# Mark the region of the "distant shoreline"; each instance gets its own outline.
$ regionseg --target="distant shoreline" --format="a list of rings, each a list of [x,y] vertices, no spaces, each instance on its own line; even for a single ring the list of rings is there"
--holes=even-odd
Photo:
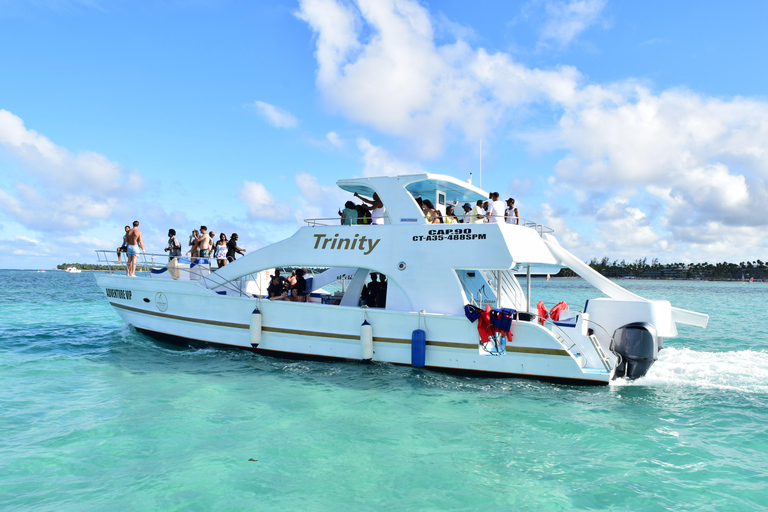
[[[740,282],[748,284],[761,283],[767,283],[768,279],[756,278],[751,281],[747,278],[741,279],[725,277],[720,278],[714,277],[702,278],[698,277],[694,278],[680,277],[659,277],[641,276],[637,277],[629,276],[604,276],[614,281],[661,281],[716,282]],[[31,269],[0,269],[6,271],[47,272],[62,272],[66,273],[66,268],[74,266],[83,272],[124,272],[125,268],[124,264],[118,266],[117,264],[111,268],[82,268],[88,266],[93,267],[93,264],[66,264],[65,268]],[[549,279],[584,279],[579,276],[575,275],[552,275]],[[547,275],[532,275],[533,280],[547,279]],[[143,272],[148,271],[136,269]],[[518,277],[524,277],[523,274]]]

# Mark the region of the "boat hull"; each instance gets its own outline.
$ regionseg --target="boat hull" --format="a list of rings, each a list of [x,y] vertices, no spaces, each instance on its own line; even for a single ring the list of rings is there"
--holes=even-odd
[[[279,357],[331,360],[363,360],[359,329],[366,319],[373,327],[373,360],[401,365],[411,365],[411,334],[421,327],[427,334],[425,368],[455,373],[493,377],[517,377],[582,384],[605,385],[613,377],[609,371],[583,371],[577,360],[557,341],[550,331],[534,322],[513,322],[513,341],[506,346],[506,355],[496,356],[481,354],[476,326],[463,316],[394,311],[309,303],[275,302],[247,297],[220,295],[194,282],[109,275],[96,277],[109,301],[123,320],[141,332],[161,341],[191,346],[212,345],[245,349]],[[260,342],[256,348],[251,345],[251,316],[257,307],[261,316]]]

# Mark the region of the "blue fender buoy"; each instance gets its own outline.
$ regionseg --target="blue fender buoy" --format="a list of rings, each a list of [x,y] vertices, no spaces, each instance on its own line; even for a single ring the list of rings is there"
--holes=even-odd
[[[420,329],[415,329],[412,334],[412,346],[411,363],[413,367],[425,367],[426,338],[426,334],[424,330]]]

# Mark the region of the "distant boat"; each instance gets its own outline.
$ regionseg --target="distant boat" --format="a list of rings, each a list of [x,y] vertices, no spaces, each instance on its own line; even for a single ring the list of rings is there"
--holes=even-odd
[[[36,272],[40,273],[44,273],[46,271],[44,270],[40,270]]]
[[[81,273],[81,270],[75,267],[70,267],[66,269],[66,272],[71,273]]]

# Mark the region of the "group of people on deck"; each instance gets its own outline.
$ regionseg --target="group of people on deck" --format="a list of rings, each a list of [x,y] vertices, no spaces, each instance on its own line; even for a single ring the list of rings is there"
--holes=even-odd
[[[281,276],[277,270],[270,278],[270,284],[267,289],[268,299],[273,301],[278,300],[285,300],[293,302],[309,302],[310,289],[311,287],[304,276],[308,273],[307,269],[303,268],[293,270],[290,276],[286,278]]]
[[[465,203],[463,206],[465,212],[464,219],[464,223],[496,223],[519,224],[520,220],[519,210],[515,205],[515,199],[509,198],[505,201],[500,201],[498,192],[491,192],[488,201],[478,200],[474,208],[469,203]]]
[[[428,223],[434,224],[471,223],[498,223],[519,224],[519,211],[515,206],[515,200],[511,197],[504,202],[500,200],[498,192],[492,192],[489,196],[489,201],[478,200],[474,208],[468,203],[463,204],[464,215],[456,216],[453,205],[446,205],[445,216],[434,205],[430,200],[423,200],[419,197],[415,199],[421,208]]]
[[[444,214],[429,200],[419,197],[415,199],[422,211],[428,223],[434,224],[469,223],[498,223],[519,224],[520,217],[514,198],[509,198],[505,201],[501,201],[499,192],[490,192],[488,200],[478,200],[474,209],[469,202],[463,205],[464,215],[456,215],[453,205],[447,205]],[[356,204],[352,201],[346,201],[344,209],[338,211],[342,225],[383,224],[385,208],[378,194],[374,193],[371,200],[354,193],[355,197],[361,200],[363,204]]]
[[[235,260],[237,254],[244,255],[247,250],[237,245],[238,239],[238,233],[233,233],[228,240],[225,233],[221,233],[217,241],[214,231],[208,232],[208,228],[203,225],[199,230],[195,229],[189,237],[189,247],[192,247],[185,253],[193,258],[211,258],[216,259],[218,267],[220,268]],[[169,238],[168,247],[164,250],[169,251],[172,246],[172,241],[177,245],[179,250],[182,248],[175,238],[176,231],[171,229],[169,232]]]
[[[244,255],[247,249],[237,246],[238,234],[234,232],[228,240],[224,232],[220,234],[218,240],[215,240],[215,233],[208,231],[206,226],[201,226],[200,230],[194,229],[189,238],[190,249],[185,253],[193,258],[216,258],[218,269],[235,260],[237,254]],[[117,264],[122,264],[122,254],[126,254],[126,275],[135,277],[136,262],[139,250],[145,252],[142,234],[138,227],[140,221],[133,221],[133,227],[125,225],[125,233],[122,244],[116,251],[118,260]],[[182,244],[176,237],[176,232],[173,228],[168,230],[168,241],[164,251],[168,253],[169,259],[169,266],[177,267],[177,258],[182,256]],[[177,272],[171,272],[174,279],[178,278]]]
[[[363,202],[357,205],[352,201],[346,201],[344,210],[338,210],[340,216],[342,225],[380,225],[384,224],[384,219],[385,209],[383,204],[377,193],[374,193],[371,200],[356,193],[353,195]]]

